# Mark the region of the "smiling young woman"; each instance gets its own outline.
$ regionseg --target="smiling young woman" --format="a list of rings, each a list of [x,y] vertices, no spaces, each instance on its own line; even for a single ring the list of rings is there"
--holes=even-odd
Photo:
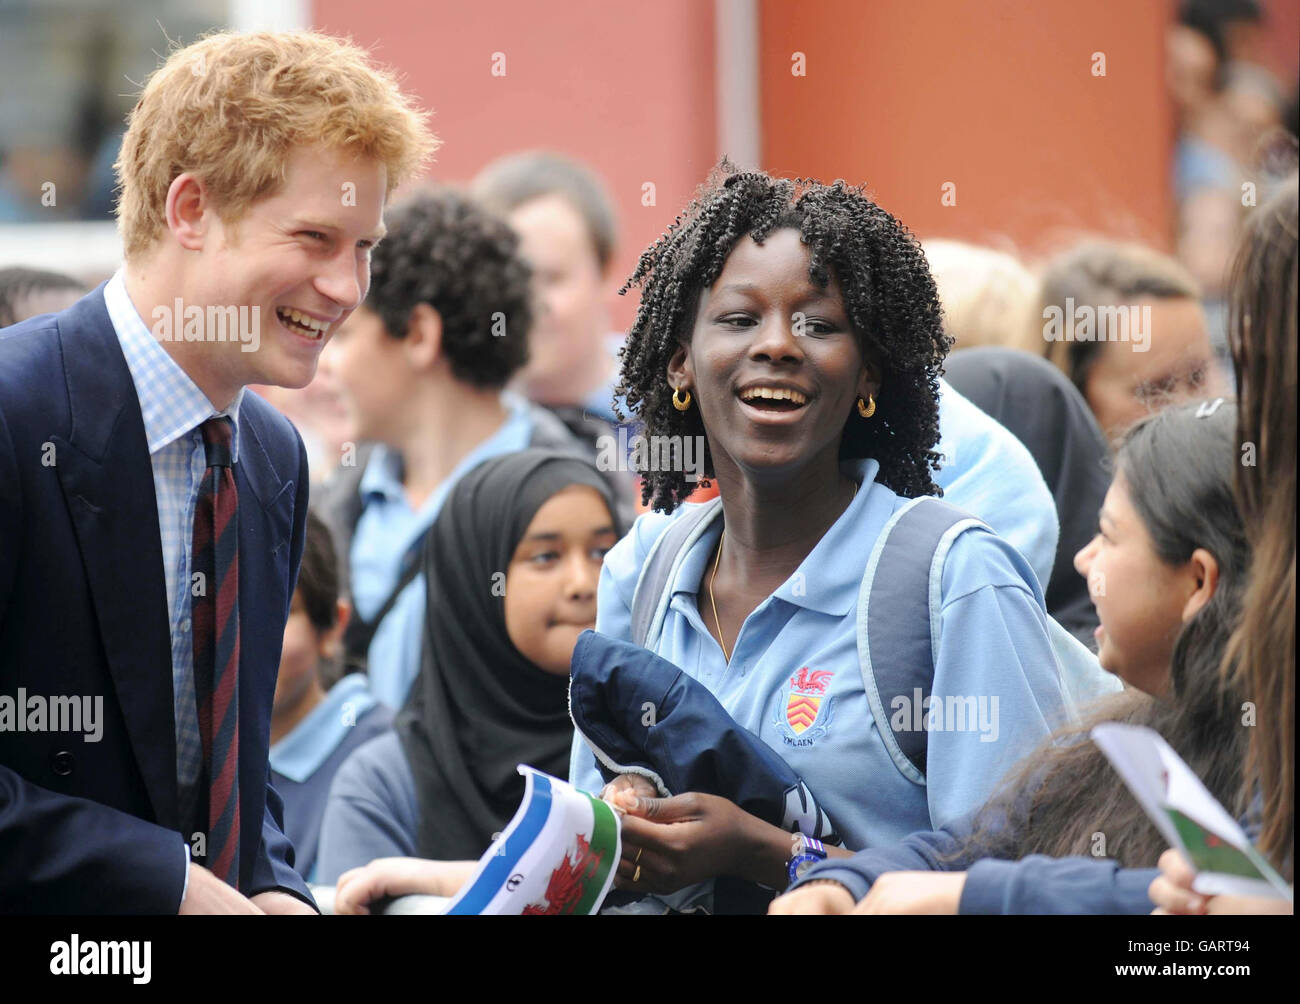
[[[932,608],[905,612],[934,617],[932,699],[998,697],[999,729],[981,736],[974,728],[930,731],[923,744],[923,771],[909,772],[893,758],[891,726],[872,710],[858,653],[859,591],[874,545],[918,496],[940,494],[931,473],[939,466],[939,368],[948,347],[935,288],[920,247],[905,227],[852,186],[778,180],[759,173],[738,173],[725,162],[686,213],[643,257],[630,283],[644,287],[640,309],[624,351],[621,393],[652,435],[703,436],[706,475],[718,482],[720,498],[701,507],[681,504],[695,486],[682,471],[647,472],[643,492],[654,507],[607,556],[599,587],[597,631],[632,641],[632,600],[651,547],[676,519],[703,517],[675,567],[660,631],[645,644],[709,689],[736,723],[759,735],[806,780],[851,850],[969,811],[988,795],[1001,770],[1052,729],[1066,702],[1052,654],[1039,582],[1020,552],[976,521],[959,524],[937,545],[910,539],[906,529],[890,535],[933,553]],[[626,809],[620,884],[650,909],[715,909],[712,880],[724,876],[771,888],[785,887],[792,835],[742,811],[726,798],[695,792],[659,800],[631,774],[614,780]],[[604,785],[590,750],[578,740],[570,776],[580,786],[597,791]]]

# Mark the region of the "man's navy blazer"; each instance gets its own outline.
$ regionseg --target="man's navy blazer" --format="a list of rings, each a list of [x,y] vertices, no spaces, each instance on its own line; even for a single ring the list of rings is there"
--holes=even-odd
[[[68,732],[0,730],[0,913],[175,913],[186,877],[184,840],[180,832],[169,616],[153,472],[136,388],[106,308],[102,285],[64,312],[33,318],[0,332],[0,697],[103,697],[102,738],[93,743]],[[268,760],[270,718],[283,635],[303,547],[308,495],[307,455],[294,427],[257,395],[248,392],[240,405],[238,461],[234,468],[239,501],[240,716],[241,888],[249,895],[277,889],[314,902],[292,865],[293,849],[283,834],[281,800],[270,786]]]

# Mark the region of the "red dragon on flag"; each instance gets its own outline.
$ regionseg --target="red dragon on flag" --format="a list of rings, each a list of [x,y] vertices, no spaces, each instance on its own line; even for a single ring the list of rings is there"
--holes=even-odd
[[[528,904],[522,911],[522,915],[564,915],[571,914],[583,898],[587,882],[591,881],[598,873],[602,860],[602,854],[591,850],[589,843],[582,834],[578,834],[576,847],[552,873],[544,895],[544,902]]]

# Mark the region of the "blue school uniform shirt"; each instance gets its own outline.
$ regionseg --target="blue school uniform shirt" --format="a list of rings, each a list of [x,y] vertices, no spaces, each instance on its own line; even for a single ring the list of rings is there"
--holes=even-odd
[[[1011,432],[976,406],[945,381],[939,380],[940,440],[935,449],[943,458],[932,479],[944,491],[943,500],[981,519],[1023,555],[1043,592],[1047,589],[1055,562],[1059,539],[1059,520],[1055,501],[1031,453]],[[1064,692],[1072,709],[1124,688],[1122,682],[1081,652],[1080,656],[1062,662]]]
[[[284,831],[295,850],[295,869],[309,882],[315,881],[315,867],[322,820],[330,787],[339,768],[357,747],[390,729],[394,717],[391,709],[377,702],[368,689],[364,674],[349,674],[336,683],[321,702],[286,735],[270,747],[269,760],[273,787],[282,797],[284,808]]]
[[[941,437],[936,449],[943,457],[940,467],[932,476],[946,501],[980,518],[1025,557],[1045,593],[1055,561],[1059,535],[1059,521],[1054,499],[1031,453],[1011,432],[975,405],[944,380],[939,380],[939,420]]]
[[[526,449],[534,431],[528,401],[507,392],[501,397],[509,412],[501,427],[469,453],[417,510],[413,510],[406,499],[400,475],[400,455],[382,445],[375,447],[358,486],[365,506],[355,529],[349,554],[353,603],[359,615],[368,620],[375,615],[398,581],[404,557],[430,527],[455,484],[463,474],[489,458]],[[374,634],[368,652],[367,669],[372,693],[381,703],[400,709],[419,670],[426,600],[425,582],[421,573],[405,588]]]
[[[409,857],[415,855],[419,815],[418,798],[413,774],[398,735],[390,730],[355,749],[336,774],[328,796],[320,832],[317,881],[333,885],[344,872],[383,857]]]
[[[846,461],[842,469],[862,486],[849,506],[790,577],[745,619],[728,664],[700,616],[696,597],[722,529],[721,506],[680,564],[655,651],[709,688],[732,717],[777,750],[809,786],[851,850],[897,841],[917,830],[937,829],[982,805],[1005,772],[1066,718],[1066,703],[1048,636],[1043,597],[1036,577],[1018,551],[989,530],[977,527],[957,536],[944,562],[935,648],[934,699],[973,697],[986,713],[928,734],[927,786],[915,785],[898,771],[884,745],[864,691],[856,642],[859,588],[872,547],[888,519],[906,501],[876,481],[877,460]],[[630,641],[630,607],[636,583],[650,547],[675,517],[650,512],[607,554],[598,589],[597,631]],[[589,747],[576,738],[569,776],[578,787],[597,793],[604,785]],[[824,672],[825,693],[811,710],[791,684],[805,668],[808,675]]]

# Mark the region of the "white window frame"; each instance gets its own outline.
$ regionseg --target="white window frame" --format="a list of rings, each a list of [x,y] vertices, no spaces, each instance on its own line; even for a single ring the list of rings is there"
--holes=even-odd
[[[110,275],[120,267],[123,247],[114,221],[62,221],[54,223],[20,223],[0,224],[0,268],[18,266],[63,272],[88,282],[96,282]],[[311,0],[228,0],[226,23],[236,32],[305,30],[311,27]]]

